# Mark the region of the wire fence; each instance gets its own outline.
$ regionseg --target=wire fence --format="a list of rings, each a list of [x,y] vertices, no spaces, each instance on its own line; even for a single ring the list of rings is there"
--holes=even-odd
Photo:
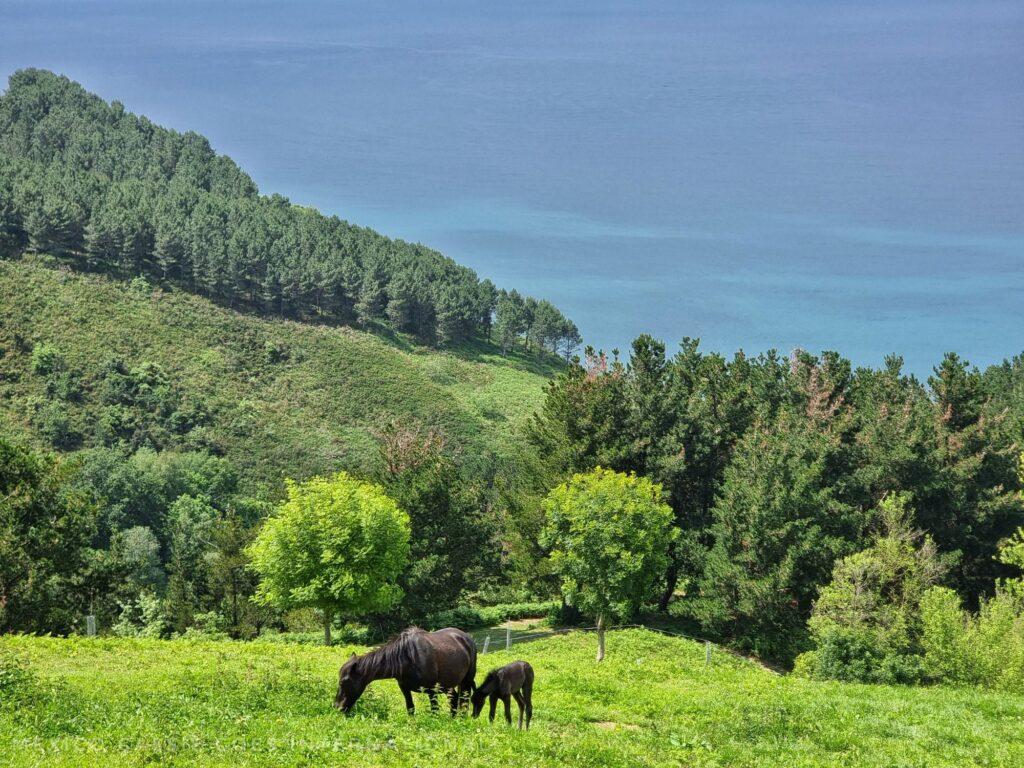
[[[592,632],[597,630],[596,625],[587,627],[572,627],[522,632],[515,631],[510,627],[505,627],[503,632],[500,627],[474,633],[474,639],[477,644],[478,652],[482,655],[502,650],[510,650],[512,646],[519,643],[536,641],[557,635],[575,632]],[[783,674],[780,670],[769,665],[758,659],[750,657],[701,637],[640,624],[625,624],[608,627],[608,631],[624,629],[643,629],[666,636],[681,638],[703,643],[705,647],[705,666],[709,666],[714,652],[723,653],[777,675]]]

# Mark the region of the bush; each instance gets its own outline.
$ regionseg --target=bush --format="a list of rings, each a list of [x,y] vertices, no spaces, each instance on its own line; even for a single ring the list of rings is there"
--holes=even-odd
[[[47,439],[54,447],[62,449],[70,449],[76,447],[81,439],[81,435],[72,423],[67,407],[63,403],[55,401],[47,402],[35,400],[29,403],[31,411],[30,421],[39,433]]]
[[[63,366],[63,359],[61,353],[55,346],[45,343],[41,343],[34,346],[31,355],[31,367],[33,372],[38,375],[47,376],[60,370]]]
[[[1001,590],[992,598],[983,602],[977,616],[972,616],[962,609],[959,597],[951,589],[935,588],[928,592],[922,602],[924,670],[929,679],[936,682],[971,684],[1019,692],[1024,690],[1024,607],[1014,590]]]
[[[921,603],[923,634],[922,640],[925,672],[929,679],[936,681],[957,682],[970,682],[973,676],[964,642],[968,632],[967,617],[961,606],[960,598],[953,590],[943,587],[935,587],[926,592]]]
[[[183,633],[183,637],[190,639],[215,640],[226,640],[231,638],[224,628],[226,621],[220,614],[215,611],[195,614],[193,618],[194,624]]]
[[[794,669],[794,674],[817,679],[829,679],[847,682],[864,682],[890,684],[911,684],[920,682],[924,675],[922,660],[918,655],[901,653],[880,645],[877,634],[870,631],[833,627],[818,636],[816,650],[798,656]]]
[[[437,612],[429,615],[425,623],[430,630],[450,626],[458,627],[462,629],[471,629],[488,626],[511,620],[534,617],[549,616],[551,612],[559,607],[559,603],[551,601],[531,602],[513,603],[482,607],[461,606],[450,610]]]
[[[310,632],[287,631],[283,632],[272,630],[265,630],[259,635],[253,638],[251,642],[258,643],[280,643],[294,645],[323,645],[324,638],[322,631]],[[332,633],[332,644],[369,646],[375,639],[367,626],[353,623],[346,623]]]
[[[23,657],[5,649],[0,648],[0,704],[20,698],[25,692],[33,687],[35,683],[35,678],[28,666],[27,662]]]
[[[121,603],[121,613],[119,618],[112,628],[114,634],[124,637],[160,638],[167,634],[167,623],[162,604],[156,595],[148,591],[144,591],[139,594],[137,600]]]

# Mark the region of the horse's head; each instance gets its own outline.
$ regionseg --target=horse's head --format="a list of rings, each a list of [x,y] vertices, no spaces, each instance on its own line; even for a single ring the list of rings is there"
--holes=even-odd
[[[357,658],[355,654],[340,668],[338,689],[334,703],[334,707],[344,713],[348,714],[367,686],[367,682],[359,667]]]

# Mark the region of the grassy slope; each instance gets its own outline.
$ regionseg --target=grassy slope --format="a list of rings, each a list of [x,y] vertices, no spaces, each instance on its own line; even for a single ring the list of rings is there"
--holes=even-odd
[[[394,415],[441,425],[462,444],[508,452],[516,449],[516,427],[542,402],[544,380],[556,369],[553,362],[527,357],[504,358],[484,344],[447,354],[356,330],[260,318],[231,311],[187,293],[132,289],[127,283],[50,268],[30,261],[0,263],[0,428],[27,430],[26,397],[43,394],[44,381],[30,372],[28,351],[17,349],[15,332],[31,342],[56,344],[71,365],[83,371],[87,387],[103,362],[116,352],[132,364],[147,360],[159,363],[182,390],[210,404],[214,419],[198,437],[224,452],[251,477],[272,481],[284,474],[303,476],[342,467],[359,469],[373,451],[369,429]],[[291,359],[274,365],[265,360],[264,345],[269,342],[287,349]],[[78,427],[87,433],[95,404],[86,397],[84,405],[74,408]]]
[[[39,681],[34,698],[0,706],[0,750],[9,765],[282,765],[411,766],[590,765],[781,766],[1018,766],[1024,764],[1024,699],[1015,696],[944,688],[905,688],[813,682],[778,676],[720,653],[706,670],[702,645],[638,630],[611,633],[608,660],[598,667],[592,660],[594,637],[584,634],[561,636],[482,657],[480,673],[513,657],[527,657],[537,670],[534,728],[519,734],[499,724],[429,714],[424,696],[417,697],[418,715],[408,719],[393,681],[373,683],[349,719],[331,709],[337,667],[350,649],[219,642],[100,640],[0,637],[0,648],[26,656]]]

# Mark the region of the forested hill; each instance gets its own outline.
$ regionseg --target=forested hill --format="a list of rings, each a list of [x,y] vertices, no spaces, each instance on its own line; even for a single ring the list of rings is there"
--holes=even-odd
[[[170,131],[85,91],[80,85],[48,71],[28,69],[14,73],[0,102],[0,256],[27,250],[55,255],[78,268],[174,284],[227,305],[298,319],[314,318],[369,327],[382,324],[426,344],[444,346],[495,334],[505,352],[519,342],[568,355],[579,345],[578,329],[551,304],[502,290],[434,250],[387,237],[290,202],[280,195],[261,196],[253,180],[228,157],[214,153],[207,139],[195,133]]]
[[[518,428],[543,401],[544,385],[557,365],[519,352],[504,357],[490,346],[456,353],[406,345],[353,329],[260,318],[222,308],[184,291],[167,291],[139,279],[130,283],[45,266],[48,257],[0,262],[0,432],[31,437],[36,444],[64,451],[103,446],[203,452],[226,457],[251,484],[276,486],[283,477],[304,477],[343,468],[367,472],[377,457],[376,433],[393,420],[440,430],[457,449],[479,457],[490,455],[513,457],[519,453]]]

